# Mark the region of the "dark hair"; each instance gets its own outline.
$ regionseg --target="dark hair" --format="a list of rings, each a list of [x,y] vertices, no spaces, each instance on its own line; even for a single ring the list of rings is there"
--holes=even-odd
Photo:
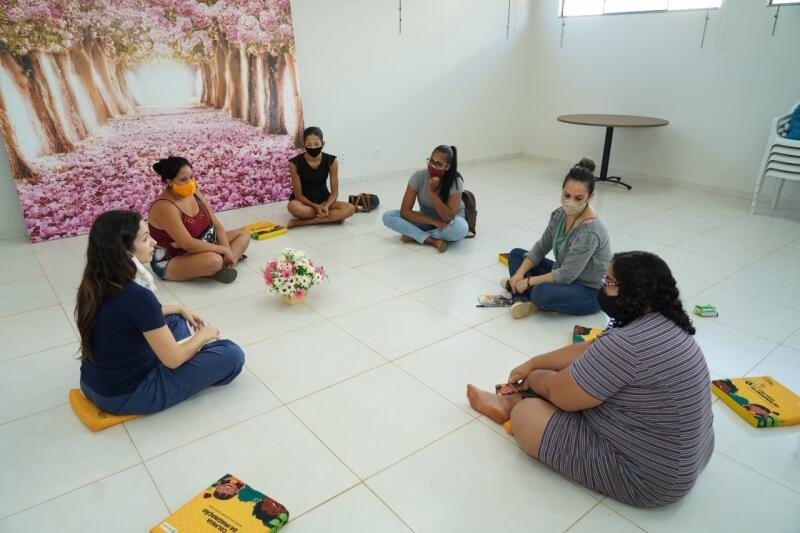
[[[161,178],[162,182],[174,179],[182,167],[187,166],[192,167],[191,163],[185,158],[178,156],[168,156],[167,158],[161,159],[151,167]]]
[[[439,145],[432,151],[443,154],[450,166],[441,179],[441,186],[439,192],[439,196],[444,203],[447,203],[450,195],[450,190],[453,184],[459,178],[464,179],[457,170],[457,150],[455,146]]]
[[[96,218],[90,231],[87,249],[87,260],[83,275],[77,294],[77,299],[74,314],[81,341],[81,360],[91,360],[91,337],[98,313],[103,302],[117,294],[125,284],[135,278],[136,268],[130,257],[142,218],[137,212],[116,210],[104,213]]]
[[[594,192],[595,186],[595,177],[593,173],[596,167],[594,161],[584,156],[577,164],[572,167],[564,179],[562,186],[562,188],[565,186],[568,180],[574,180],[584,184],[587,188],[590,196]]]
[[[619,288],[619,295],[616,301],[617,314],[613,321],[612,327],[623,327],[644,315],[646,311],[660,313],[669,319],[686,332],[693,335],[696,331],[682,305],[676,282],[667,264],[654,253],[639,251],[616,253],[612,260],[613,273]]]
[[[312,126],[305,129],[303,133],[303,141],[305,142],[308,136],[313,135],[319,137],[320,141],[324,141],[322,130],[318,127]]]

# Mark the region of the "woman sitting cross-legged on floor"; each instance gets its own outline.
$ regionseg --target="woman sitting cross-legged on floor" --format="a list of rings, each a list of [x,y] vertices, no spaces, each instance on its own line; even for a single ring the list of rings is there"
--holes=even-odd
[[[646,252],[616,253],[604,281],[600,297],[601,307],[612,319],[610,328],[599,338],[590,343],[575,344],[534,358],[512,370],[508,382],[524,392],[501,397],[469,385],[466,390],[472,408],[501,424],[509,420],[517,443],[525,452],[586,487],[633,506],[652,507],[676,502],[690,490],[711,457],[714,445],[709,372],[703,353],[692,336],[696,332],[680,301],[676,283],[667,265],[656,255]]]
[[[509,278],[501,279],[501,285],[514,294],[515,301],[510,311],[513,318],[521,318],[540,310],[576,315],[592,314],[599,310],[597,298],[602,279],[611,257],[611,251],[608,233],[589,204],[594,195],[595,179],[593,173],[595,166],[591,159],[585,158],[570,170],[563,182],[561,207],[552,213],[544,233],[529,252],[517,247],[508,254]],[[556,261],[545,258],[552,249]]]
[[[448,243],[464,239],[470,230],[464,215],[465,206],[461,196],[465,186],[463,178],[457,170],[457,152],[455,146],[441,145],[435,148],[428,160],[427,169],[417,171],[411,176],[399,210],[386,211],[383,216],[384,225],[400,234],[403,242],[416,242],[432,246],[443,252],[447,250]],[[413,207],[418,200],[421,211],[414,211]]]
[[[159,278],[174,281],[185,281],[208,276],[223,283],[230,283],[236,279],[238,273],[233,267],[243,258],[250,241],[250,234],[243,228],[226,231],[198,189],[192,165],[183,157],[171,156],[157,162],[153,168],[167,186],[149,208],[149,230],[157,244],[151,267]]]
[[[294,218],[287,223],[289,228],[306,225],[333,223],[340,223],[355,213],[354,205],[338,201],[338,164],[336,156],[322,152],[324,144],[322,129],[315,127],[305,128],[303,136],[306,151],[289,160],[289,168],[292,180],[293,193],[291,194],[287,208]],[[330,192],[327,183],[330,176]]]
[[[114,414],[144,414],[158,412],[180,402],[211,385],[224,385],[231,381],[241,372],[245,357],[239,346],[228,340],[219,340],[219,331],[184,306],[162,306],[151,290],[141,285],[153,286],[152,276],[141,266],[151,260],[155,244],[139,214],[128,211],[110,211],[99,216],[92,225],[87,252],[87,262],[77,296],[75,316],[80,335],[82,359],[80,385],[84,395],[104,410]],[[196,332],[192,335],[187,322]],[[177,342],[188,338],[182,345]]]

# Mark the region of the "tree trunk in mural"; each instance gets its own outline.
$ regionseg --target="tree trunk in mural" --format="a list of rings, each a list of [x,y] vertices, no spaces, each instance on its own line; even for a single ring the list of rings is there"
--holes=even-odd
[[[297,75],[295,59],[293,53],[286,53],[285,58],[287,69],[287,74],[291,84],[294,101],[294,110],[296,121],[294,136],[294,145],[299,148],[303,146],[304,117],[303,116],[302,105],[299,92],[299,84]]]
[[[247,55],[247,110],[246,119],[248,123],[254,126],[259,126],[259,111],[258,107],[259,103],[258,92],[258,64],[260,57],[254,54]]]
[[[284,78],[286,67],[286,63],[284,54],[275,55],[267,53],[265,61],[265,69],[267,73],[265,87],[265,110],[266,118],[265,131],[270,134],[287,134],[285,119],[284,100]]]
[[[97,86],[94,76],[94,69],[90,58],[82,45],[80,43],[69,51],[71,61],[74,68],[76,76],[87,92],[99,123],[107,121],[112,115],[111,110],[105,98]]]
[[[216,74],[214,81],[213,106],[219,109],[223,109],[225,105],[226,99],[226,55],[227,41],[221,40],[214,43],[213,54],[211,60],[214,66],[214,70]]]
[[[211,97],[212,77],[210,65],[206,62],[201,65],[200,69],[202,81],[202,88],[201,103],[211,106]]]
[[[110,102],[109,101],[113,114],[124,114],[128,111],[127,107],[124,103],[118,86],[106,58],[105,50],[99,42],[95,42],[90,45],[91,56],[96,73],[104,86]]]
[[[67,117],[73,130],[77,136],[79,140],[85,139],[90,133],[89,128],[81,113],[77,98],[69,78],[71,67],[69,57],[66,52],[59,52],[51,55],[55,66],[55,69],[59,83],[58,91],[62,96]]]
[[[132,109],[140,104],[139,103],[131,91],[127,81],[127,77],[128,69],[121,63],[117,63],[115,69],[115,73],[121,94],[127,103],[128,108]]]
[[[33,52],[20,56],[15,57],[6,52],[0,52],[0,60],[22,93],[27,99],[32,107],[40,125],[45,139],[45,152],[49,154],[70,151],[74,148],[68,138],[55,110],[55,103],[46,80],[41,71],[41,65],[38,52]]]
[[[0,91],[0,130],[4,138],[12,176],[15,180],[29,181],[34,180],[36,176],[25,160],[17,141],[16,135],[7,117],[5,102]]]
[[[239,47],[234,44],[229,44],[227,50],[227,97],[226,107],[231,117],[236,119],[243,118],[241,102],[242,97],[241,76],[241,60]]]

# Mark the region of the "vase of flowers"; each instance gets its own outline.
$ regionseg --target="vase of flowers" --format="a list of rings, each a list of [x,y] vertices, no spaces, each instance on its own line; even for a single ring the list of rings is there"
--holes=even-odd
[[[274,259],[269,262],[263,272],[264,280],[269,294],[282,297],[285,304],[294,305],[302,302],[311,288],[325,279],[327,275],[323,267],[315,265],[303,251],[286,248]]]

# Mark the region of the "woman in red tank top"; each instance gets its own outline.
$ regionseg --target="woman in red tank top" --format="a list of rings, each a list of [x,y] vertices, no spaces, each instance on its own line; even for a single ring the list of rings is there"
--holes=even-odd
[[[183,281],[206,277],[211,277],[223,283],[230,283],[236,278],[237,272],[233,267],[242,259],[249,243],[249,234],[244,228],[226,231],[197,188],[192,166],[184,157],[171,156],[158,162],[152,167],[167,186],[150,207],[148,219],[150,233],[157,243],[151,266],[155,274],[163,280]]]

